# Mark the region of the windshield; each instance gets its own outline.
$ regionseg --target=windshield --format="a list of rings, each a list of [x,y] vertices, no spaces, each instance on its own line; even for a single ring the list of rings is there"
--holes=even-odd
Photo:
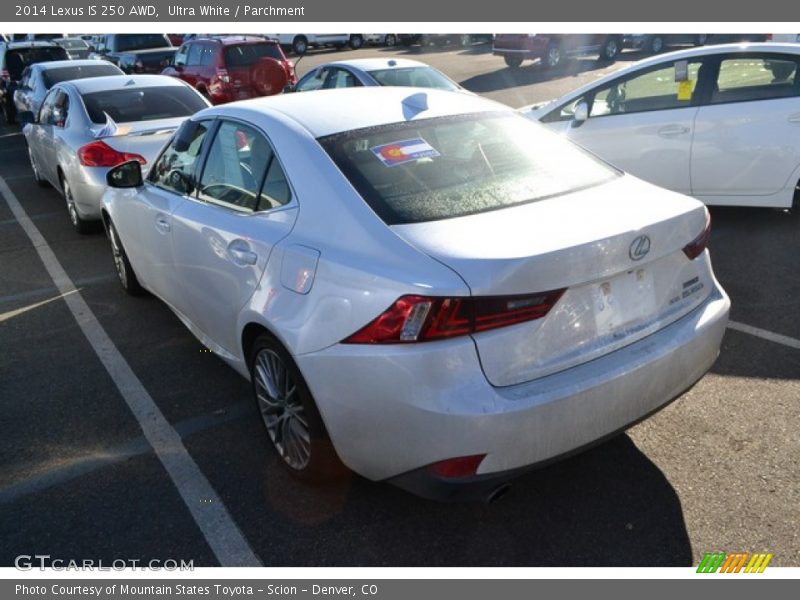
[[[262,44],[255,43],[226,47],[224,52],[225,62],[228,67],[249,67],[256,63],[259,59],[267,57],[282,61],[284,58],[279,47],[275,44],[264,43]]]
[[[504,113],[481,113],[423,120],[350,131],[321,138],[319,142],[373,210],[389,225],[430,221],[479,213],[540,200],[597,185],[619,175],[617,171],[541,126],[521,116]]]
[[[49,89],[54,85],[63,81],[85,78],[123,74],[118,68],[110,64],[98,64],[94,65],[72,66],[53,69],[48,69],[43,71],[43,80],[46,88]]]
[[[385,86],[418,87],[444,89],[445,90],[456,90],[460,87],[443,74],[435,69],[426,66],[424,67],[394,68],[367,71],[380,85]]]
[[[88,114],[92,122],[101,124],[106,122],[105,112],[117,123],[155,120],[189,116],[208,106],[195,91],[185,86],[165,86],[134,89],[118,89],[86,94],[82,96]]]
[[[6,59],[6,66],[11,80],[19,80],[25,67],[31,64],[42,62],[47,62],[59,60],[68,60],[69,58],[65,49],[59,46],[45,46],[43,47],[34,47],[20,48],[9,50]]]
[[[163,34],[129,34],[118,36],[118,52],[145,49],[167,47],[173,47],[168,39]]]
[[[84,41],[79,39],[62,39],[57,41],[58,44],[68,49],[73,50],[83,50],[88,48],[88,44]]]

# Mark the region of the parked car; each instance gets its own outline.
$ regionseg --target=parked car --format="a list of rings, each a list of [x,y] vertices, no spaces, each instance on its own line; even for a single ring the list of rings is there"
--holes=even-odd
[[[800,98],[798,94],[800,46],[792,44],[763,44],[710,46],[684,50],[646,59],[581,87],[548,104],[521,110],[624,170],[660,186],[691,195],[710,205],[766,206],[787,208],[793,206],[796,186],[800,183]]]
[[[66,49],[71,59],[88,59],[91,52],[90,44],[83,39],[71,37],[72,38],[56,38],[51,41]]]
[[[104,59],[117,65],[126,73],[147,74],[158,74],[167,66],[172,63],[177,50],[171,43],[165,34],[107,34],[100,37],[95,45],[95,52],[91,54],[92,58]]]
[[[23,119],[29,123],[23,128],[34,178],[41,185],[50,184],[63,193],[73,227],[80,233],[91,231],[91,221],[100,219],[100,199],[106,184],[105,176],[109,169],[117,164],[130,160],[149,166],[170,136],[185,118],[210,105],[201,95],[178,79],[155,75],[117,75],[61,82],[52,87],[46,96],[37,116],[27,112]]]
[[[554,68],[560,64],[564,58],[598,53],[599,60],[614,61],[623,47],[623,36],[616,34],[496,34],[494,38],[493,54],[503,57],[507,66],[517,68],[526,60],[539,59],[542,66],[546,68]]]
[[[70,80],[124,74],[118,67],[106,61],[92,60],[79,60],[54,61],[29,65],[23,72],[19,86],[15,93],[14,100],[17,113],[28,111],[37,114],[48,91],[57,83]]]
[[[296,84],[297,80],[293,63],[286,58],[278,42],[258,37],[226,36],[227,37],[197,38],[185,43],[176,54],[174,63],[161,73],[181,79],[196,89],[214,104],[280,93],[288,86]]]
[[[364,34],[364,42],[370,44],[391,47],[395,46],[398,42],[398,34],[390,33],[388,34]]]
[[[374,58],[338,61],[321,65],[306,73],[295,87],[293,91],[309,91],[321,89],[368,86],[405,86],[463,91],[463,88],[436,69],[424,63],[408,59],[384,59]]]
[[[68,60],[69,56],[64,48],[47,41],[27,42],[11,42],[0,45],[0,108],[7,124],[12,124],[16,122],[16,111],[14,103],[14,94],[19,85],[25,67],[39,62]]]
[[[655,54],[663,51],[671,46],[691,44],[697,46],[702,46],[708,44],[718,44],[738,42],[760,42],[767,41],[767,35],[763,34],[708,34],[704,33],[696,34],[687,33],[677,34],[629,34],[625,36],[624,45],[631,48]]]
[[[300,478],[324,478],[343,464],[371,480],[386,480],[426,495],[444,497],[458,490],[490,498],[504,491],[505,480],[523,469],[567,454],[619,431],[665,405],[702,376],[716,358],[727,323],[729,302],[713,275],[707,250],[708,212],[700,202],[627,176],[504,106],[473,95],[436,90],[373,87],[277,96],[220,106],[196,114],[181,127],[145,176],[135,160],[110,170],[102,212],[121,285],[132,294],[147,289],[167,303],[202,342],[249,379],[268,436],[285,467]]]
[[[302,55],[306,53],[309,48],[314,48],[326,46],[331,46],[342,48],[348,45],[353,49],[357,49],[363,46],[363,34],[292,34],[274,33],[272,34],[264,34],[267,38],[276,40],[283,46],[290,49],[297,55]]]

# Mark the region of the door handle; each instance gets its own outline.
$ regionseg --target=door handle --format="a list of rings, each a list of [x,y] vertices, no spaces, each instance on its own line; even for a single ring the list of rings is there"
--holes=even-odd
[[[658,134],[663,137],[673,137],[685,134],[690,132],[690,128],[685,126],[679,125],[667,125],[658,130]]]
[[[171,224],[164,215],[158,215],[155,220],[156,227],[162,232],[167,233],[171,231]]]
[[[233,263],[242,266],[255,265],[258,259],[258,255],[250,249],[246,241],[240,239],[232,241],[228,248],[228,253]]]

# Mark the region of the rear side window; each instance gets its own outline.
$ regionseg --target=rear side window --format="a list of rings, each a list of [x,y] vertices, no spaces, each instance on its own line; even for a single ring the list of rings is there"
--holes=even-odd
[[[47,89],[60,82],[76,79],[115,75],[121,74],[120,70],[112,65],[108,64],[99,64],[95,65],[73,66],[54,69],[48,69],[43,71],[43,80]]]
[[[279,47],[275,44],[263,43],[264,44],[253,43],[226,47],[224,51],[224,56],[225,62],[228,67],[246,67],[254,65],[260,58],[271,58],[282,61],[284,58]]]
[[[100,124],[105,123],[107,113],[116,123],[154,120],[189,116],[207,107],[204,101],[191,88],[181,85],[179,86],[151,87],[128,89],[124,88],[86,94],[82,96],[89,116],[92,122]]]
[[[69,57],[66,50],[59,46],[33,47],[13,49],[6,54],[6,67],[12,80],[19,80],[25,67],[30,64],[60,60],[68,60]]]
[[[798,95],[796,83],[798,73],[796,60],[790,58],[764,57],[734,57],[721,60],[716,85],[711,98],[711,103],[738,102],[788,97]]]
[[[321,138],[319,142],[373,210],[389,225],[438,220],[489,211],[539,200],[594,186],[618,176],[618,172],[542,126],[516,114],[498,112],[421,120],[352,131]]]

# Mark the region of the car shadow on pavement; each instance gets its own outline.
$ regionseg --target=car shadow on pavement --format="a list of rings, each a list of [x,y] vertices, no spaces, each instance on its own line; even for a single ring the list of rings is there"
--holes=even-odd
[[[387,484],[373,483],[356,476],[345,482],[321,488],[298,483],[272,458],[263,477],[252,481],[262,491],[246,490],[247,503],[225,500],[244,529],[255,551],[267,565],[366,566],[691,566],[692,553],[679,498],[660,470],[623,434],[586,452],[516,479],[509,494],[491,505],[477,502],[440,503],[418,498]],[[270,523],[258,528],[259,518]]]
[[[567,60],[555,68],[551,69],[543,68],[538,61],[524,63],[520,68],[512,68],[503,66],[502,58],[498,57],[498,70],[477,75],[459,82],[464,87],[470,91],[477,93],[486,93],[535,84],[578,75],[590,71],[606,68],[611,63],[599,61],[595,58],[578,58]]]

